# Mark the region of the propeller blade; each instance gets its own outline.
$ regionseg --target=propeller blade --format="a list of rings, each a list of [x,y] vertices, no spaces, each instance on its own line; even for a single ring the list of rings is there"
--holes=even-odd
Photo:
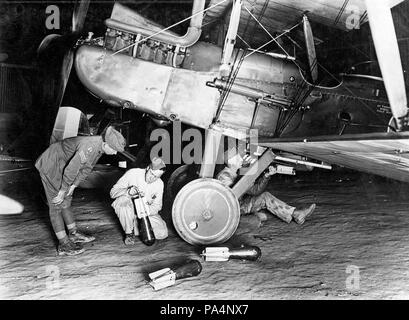
[[[85,20],[89,6],[90,0],[77,0],[75,4],[75,5],[72,17],[72,32],[77,32],[81,33],[84,25]]]
[[[50,34],[45,37],[37,50],[38,57],[41,68],[43,68],[48,80],[56,84],[53,97],[49,102],[58,107],[61,106],[62,101],[68,81],[72,67],[74,58],[74,50],[73,48],[78,39],[79,34],[75,32],[64,35]],[[50,90],[48,87],[44,90]],[[50,95],[50,92],[45,94]]]
[[[375,46],[379,64],[381,71],[392,113],[398,124],[398,130],[402,129],[401,121],[408,113],[406,92],[402,64],[390,7],[386,1],[382,0],[366,0],[367,12],[372,36]]]
[[[24,210],[24,206],[19,202],[7,196],[0,194],[0,215],[4,215],[21,214]]]
[[[307,16],[305,14],[303,17],[303,24],[304,34],[309,63],[311,76],[313,82],[315,83],[318,77],[318,66],[315,47],[313,33],[312,34],[312,29]]]
[[[50,48],[53,44],[53,43],[57,41],[56,39],[60,38],[62,36],[58,34],[49,34],[44,38],[37,49],[37,55],[40,56]]]
[[[85,20],[89,6],[91,0],[80,0],[76,1],[72,17],[72,33],[71,37],[78,38],[79,34],[81,33],[84,26]],[[61,69],[60,80],[60,86],[57,97],[57,106],[60,107],[64,96],[65,91],[68,81],[72,67],[74,58],[74,49],[71,47],[65,54],[63,60]]]
[[[61,106],[65,91],[68,81],[72,67],[74,58],[74,51],[75,50],[71,49],[70,50],[66,52],[63,59],[61,68],[60,79],[59,88],[56,100],[57,106],[59,107]]]

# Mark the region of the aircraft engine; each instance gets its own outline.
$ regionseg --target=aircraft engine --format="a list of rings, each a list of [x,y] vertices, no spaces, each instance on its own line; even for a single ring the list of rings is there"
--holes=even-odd
[[[186,55],[186,49],[162,42],[151,40],[144,41],[139,45],[131,46],[136,42],[140,41],[142,37],[138,39],[138,35],[128,32],[124,32],[113,28],[107,28],[105,39],[105,48],[114,52],[126,48],[128,48],[121,53],[127,54],[133,57],[157,63],[175,67],[180,67]]]
[[[149,61],[174,67],[180,67],[186,55],[186,48],[191,46],[199,40],[201,33],[201,28],[203,17],[203,11],[205,4],[205,0],[194,0],[192,8],[192,16],[188,30],[184,36],[180,36],[170,31],[163,31],[163,28],[154,22],[140,15],[136,12],[118,3],[115,4],[110,18],[105,21],[107,28],[105,36],[105,47],[110,50],[115,52],[120,51],[133,57]]]

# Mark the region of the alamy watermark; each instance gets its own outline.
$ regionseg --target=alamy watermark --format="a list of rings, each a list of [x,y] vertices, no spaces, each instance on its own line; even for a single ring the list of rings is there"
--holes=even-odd
[[[60,10],[58,6],[54,5],[48,5],[46,9],[47,19],[46,17],[45,25],[47,29],[52,30],[54,29],[59,30],[60,28]]]
[[[349,30],[356,29],[360,29],[361,17],[361,11],[359,7],[354,5],[349,5],[346,10],[350,13],[347,17],[346,22],[346,28]]]
[[[58,266],[52,265],[47,265],[45,269],[46,275],[45,285],[47,290],[52,290],[61,288],[60,287],[60,271]]]
[[[348,265],[346,268],[346,274],[348,274],[348,275],[345,282],[347,292],[355,293],[359,291],[360,289],[360,269],[358,266],[352,265]]]

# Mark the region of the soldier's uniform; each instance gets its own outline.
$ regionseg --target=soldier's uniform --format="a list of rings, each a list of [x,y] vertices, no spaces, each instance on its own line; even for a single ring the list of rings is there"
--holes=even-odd
[[[103,141],[101,136],[86,137],[72,137],[53,144],[37,159],[35,165],[40,174],[48,202],[51,222],[55,233],[60,232],[65,232],[64,221],[68,229],[74,228],[75,223],[71,209],[72,196],[65,197],[63,202],[57,206],[50,201],[57,195],[60,190],[67,192],[71,185],[78,186],[88,175],[98,160],[103,155],[102,144]]]
[[[296,209],[295,207],[290,206],[270,193],[264,191],[266,188],[270,180],[270,176],[266,177],[263,173],[256,181],[253,186],[249,188],[243,196],[239,199],[240,207],[240,213],[243,215],[259,212],[261,210],[266,209],[287,223],[291,222],[293,214]],[[238,176],[236,171],[229,168],[230,167],[226,167],[217,175],[217,179],[227,186],[232,186],[236,180]]]
[[[59,241],[58,255],[73,255],[85,252],[80,243],[94,241],[94,237],[85,235],[77,230],[73,214],[71,210],[72,193],[79,184],[86,179],[103,153],[112,154],[123,151],[126,144],[124,137],[111,126],[106,129],[102,136],[88,136],[68,138],[50,145],[36,161],[35,166],[38,170],[43,184],[49,207],[50,220],[54,231]],[[66,226],[68,230],[68,237],[65,229]]]

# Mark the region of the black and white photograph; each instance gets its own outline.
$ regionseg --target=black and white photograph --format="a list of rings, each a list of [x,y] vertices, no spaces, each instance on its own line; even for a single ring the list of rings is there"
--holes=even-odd
[[[251,302],[287,300],[409,300],[409,76],[409,0],[15,0],[0,0],[0,300],[118,300],[159,301],[152,314],[185,318],[214,316],[241,317],[256,311]]]

